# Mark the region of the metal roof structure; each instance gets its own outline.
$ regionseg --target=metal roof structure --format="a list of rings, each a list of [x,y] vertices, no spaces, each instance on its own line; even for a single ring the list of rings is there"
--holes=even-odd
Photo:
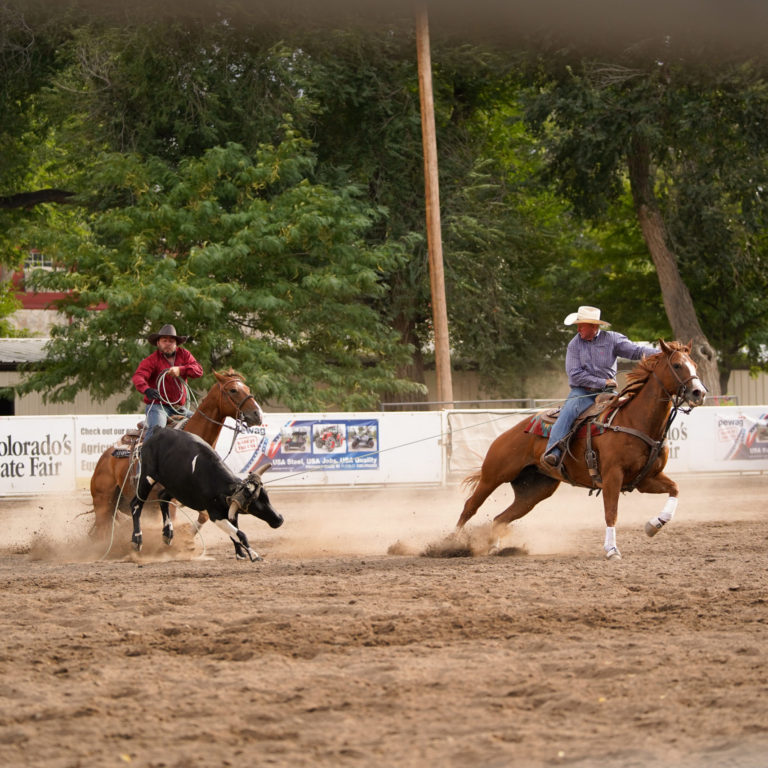
[[[47,337],[33,337],[31,338],[0,338],[0,366],[5,368],[14,367],[22,363],[35,362],[45,359],[44,345],[51,340]]]

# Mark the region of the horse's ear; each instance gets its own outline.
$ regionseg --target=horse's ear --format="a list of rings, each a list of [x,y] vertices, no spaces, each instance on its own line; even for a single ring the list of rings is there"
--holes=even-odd
[[[687,346],[686,350],[688,354],[690,354],[692,350],[693,344],[693,339],[691,339],[687,345]]]
[[[212,370],[213,373],[216,378],[219,382],[224,382],[222,381],[226,378],[223,375],[214,370]]]
[[[669,354],[670,352],[670,348],[667,344],[663,339],[659,338],[658,342],[660,348],[665,354]]]

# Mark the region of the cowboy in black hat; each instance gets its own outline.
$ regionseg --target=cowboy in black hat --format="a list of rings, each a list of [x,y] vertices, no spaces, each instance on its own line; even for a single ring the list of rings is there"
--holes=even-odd
[[[191,411],[185,407],[187,396],[185,383],[188,378],[200,378],[203,374],[203,369],[190,352],[181,346],[190,337],[178,335],[174,326],[166,323],[158,332],[150,334],[147,338],[150,343],[156,345],[157,349],[139,364],[132,378],[132,382],[138,391],[144,394],[144,401],[146,405],[146,430],[145,439],[151,436],[152,431],[158,426],[164,427],[169,416],[176,414],[191,415]]]

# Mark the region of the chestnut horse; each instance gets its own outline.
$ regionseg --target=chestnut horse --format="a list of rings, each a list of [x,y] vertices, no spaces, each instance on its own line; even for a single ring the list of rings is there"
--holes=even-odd
[[[492,520],[491,551],[498,550],[500,537],[509,523],[526,515],[535,505],[552,495],[563,480],[577,486],[602,490],[606,529],[604,549],[608,559],[621,559],[615,540],[619,493],[636,488],[643,493],[665,493],[669,496],[661,513],[646,524],[646,533],[651,537],[671,519],[677,506],[678,485],[662,472],[668,459],[667,433],[679,408],[685,403],[691,408],[703,403],[706,389],[697,376],[697,369],[690,356],[691,346],[660,340],[660,353],[644,358],[629,374],[627,386],[606,405],[616,413],[592,434],[587,429],[578,429],[565,455],[563,475],[558,469],[544,467],[539,463],[548,439],[533,433],[532,425],[541,414],[525,419],[495,439],[489,449],[480,470],[463,481],[474,491],[466,501],[457,525],[459,532],[491,493],[503,483],[510,482],[514,491],[514,502]],[[591,457],[592,473],[587,460],[588,451],[594,451]]]
[[[197,435],[210,445],[215,446],[226,416],[245,423],[250,426],[262,424],[262,411],[240,374],[230,370],[223,374],[215,372],[216,381],[182,429]],[[129,502],[135,494],[134,477],[136,467],[131,471],[132,459],[112,456],[114,448],[110,447],[101,456],[94,470],[90,483],[95,519],[91,534],[98,537],[106,537],[110,531],[114,517],[119,507],[130,514]]]

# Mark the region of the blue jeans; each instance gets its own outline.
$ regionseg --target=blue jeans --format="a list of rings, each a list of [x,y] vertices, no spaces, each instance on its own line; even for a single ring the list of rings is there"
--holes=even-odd
[[[169,417],[181,412],[188,417],[194,413],[184,406],[178,408],[158,402],[154,402],[146,405],[145,426],[145,431],[144,440],[146,441],[152,434],[157,427],[165,427]]]
[[[557,443],[567,435],[576,419],[583,411],[593,404],[599,392],[593,392],[582,387],[572,387],[567,400],[563,404],[557,419],[551,430],[547,445],[546,452],[550,451]]]

